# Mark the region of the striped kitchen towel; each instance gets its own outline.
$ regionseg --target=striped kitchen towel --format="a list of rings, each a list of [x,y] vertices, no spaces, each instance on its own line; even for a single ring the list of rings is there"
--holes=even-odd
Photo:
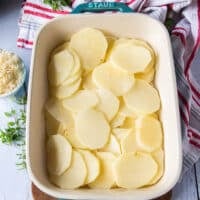
[[[198,50],[200,42],[200,0],[115,0],[119,2],[123,2],[135,11],[145,13],[165,23],[167,18],[170,17],[174,21],[174,25],[170,31],[174,55],[177,81],[182,129],[183,145],[184,163],[183,172],[190,168],[200,157],[200,68],[199,64],[200,58],[200,52],[198,57],[199,61],[197,59]],[[73,0],[71,7],[64,7],[60,10],[56,11],[51,9],[48,5],[43,4],[41,0],[25,0],[22,6],[21,15],[19,22],[19,34],[17,42],[18,47],[32,48],[33,42],[37,32],[40,27],[51,19],[58,16],[69,14],[73,8],[82,3],[85,3],[91,0]]]

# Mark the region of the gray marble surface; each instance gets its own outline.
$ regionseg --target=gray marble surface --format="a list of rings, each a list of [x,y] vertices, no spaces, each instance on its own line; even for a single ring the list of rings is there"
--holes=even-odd
[[[11,147],[0,144],[0,200],[27,200],[31,199],[30,190],[30,181],[26,172],[17,170],[15,165],[16,157],[16,149],[13,147]],[[16,44],[18,32],[18,21],[20,13],[20,8],[22,0],[0,0],[0,48],[6,49],[16,53],[22,58],[28,70],[30,63],[31,50],[17,48]],[[200,185],[200,161],[188,172],[184,175],[182,181],[177,184],[173,190],[173,200],[196,200],[200,199],[199,197]],[[20,109],[21,107],[17,105],[9,99],[0,99],[0,128],[2,128],[6,123],[5,117],[3,115],[4,112],[9,110],[12,108]]]

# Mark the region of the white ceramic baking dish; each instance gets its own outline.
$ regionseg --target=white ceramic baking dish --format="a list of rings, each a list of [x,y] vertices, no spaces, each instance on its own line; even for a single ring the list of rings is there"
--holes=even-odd
[[[181,171],[182,160],[181,147],[181,136],[179,115],[176,84],[173,60],[170,41],[168,33],[164,26],[159,22],[151,18],[146,15],[133,13],[129,14],[118,13],[118,14],[88,14],[83,15],[77,14],[71,15],[53,20],[45,25],[40,31],[38,35],[33,50],[29,86],[27,120],[27,164],[30,177],[34,184],[44,192],[54,197],[66,199],[107,199],[111,200],[115,199],[126,200],[142,200],[155,198],[167,192],[174,186],[178,179]],[[158,183],[150,187],[134,190],[115,189],[109,190],[84,189],[70,190],[66,190],[60,189],[49,182],[45,162],[45,138],[44,104],[48,98],[47,79],[47,65],[49,61],[49,55],[53,48],[71,36],[75,32],[84,27],[94,27],[102,30],[106,33],[119,37],[129,37],[140,38],[149,42],[155,50],[158,56],[157,60],[155,84],[159,92],[162,104],[160,115],[163,127],[164,135],[165,169],[164,174]]]

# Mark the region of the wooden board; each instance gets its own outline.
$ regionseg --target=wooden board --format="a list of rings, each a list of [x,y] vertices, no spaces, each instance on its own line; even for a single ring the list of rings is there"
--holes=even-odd
[[[32,185],[32,195],[34,200],[56,200],[55,198],[51,197],[48,195],[47,195],[39,190],[33,183]],[[171,200],[171,191],[165,195],[164,195],[161,197],[154,200]]]

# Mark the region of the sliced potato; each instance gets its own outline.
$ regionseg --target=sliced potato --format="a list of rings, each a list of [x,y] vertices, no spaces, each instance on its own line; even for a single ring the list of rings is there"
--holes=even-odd
[[[96,180],[89,184],[90,189],[91,188],[100,189],[109,189],[115,186],[115,180],[113,172],[113,164],[114,164],[116,160],[116,156],[109,152],[97,152],[97,156],[100,160],[101,166],[101,172],[97,178]]]
[[[63,99],[68,97],[75,93],[79,88],[81,83],[81,79],[82,80],[80,77],[77,81],[69,85],[61,85],[53,89],[53,92],[56,98],[57,97],[59,99]]]
[[[141,73],[138,73],[134,74],[134,75],[136,79],[140,79],[144,80],[149,83],[153,81],[155,72],[155,69],[153,68],[151,68],[150,71]]]
[[[96,86],[92,79],[92,73],[88,73],[83,79],[83,88],[86,89],[96,89]]]
[[[121,143],[122,153],[126,153],[135,152],[141,150],[141,149],[138,145],[136,141],[136,137],[134,132],[130,132],[126,137],[123,137],[125,138],[121,140]]]
[[[135,45],[132,43],[121,43],[114,47],[111,53],[110,58],[110,62],[113,63],[114,66],[118,67],[131,73],[143,72],[148,66],[152,60],[151,52],[146,48],[142,46]]]
[[[50,84],[54,86],[57,86],[61,84],[70,74],[74,66],[74,60],[73,56],[70,51],[69,51],[66,49],[55,54],[52,59],[48,68],[48,79]]]
[[[117,139],[115,135],[111,134],[110,137],[109,141],[106,145],[106,146],[101,149],[100,150],[100,151],[105,152],[109,152],[113,153],[117,155],[121,154],[121,151],[120,144]]]
[[[105,115],[108,121],[112,120],[116,114],[119,108],[119,101],[117,97],[109,91],[104,89],[97,89],[96,91],[98,95],[100,101],[99,102],[97,106],[97,109],[103,112]]]
[[[125,38],[121,38],[117,40],[116,40],[114,44],[114,47],[118,45],[119,44],[128,44],[126,43],[132,44],[138,46],[144,47],[144,48],[148,49],[151,54],[152,59],[151,61],[144,71],[145,72],[149,71],[150,68],[151,70],[154,66],[156,61],[156,56],[154,51],[150,45],[146,42],[140,39],[136,39],[130,38],[132,39]]]
[[[84,158],[88,173],[85,181],[85,184],[88,184],[92,182],[99,176],[100,172],[100,164],[99,160],[92,152],[85,150],[78,150],[78,152],[80,152],[83,157]]]
[[[121,103],[119,111],[120,114],[126,116],[124,117],[128,117],[137,118],[138,114],[131,109],[122,101],[121,102]]]
[[[160,106],[160,100],[159,95],[156,89],[152,86],[146,82],[142,80],[137,79],[135,82],[134,86],[124,95],[124,100],[127,106],[131,109],[137,113],[142,114],[150,114],[159,110]]]
[[[98,102],[98,98],[95,92],[91,90],[79,90],[78,92],[70,97],[63,100],[63,106],[67,108],[69,110],[73,112],[78,112],[89,108],[94,107],[96,106]]]
[[[164,153],[162,149],[161,148],[159,149],[154,152],[153,153],[152,155],[156,162],[157,162],[158,166],[158,170],[156,174],[152,180],[150,181],[149,185],[155,184],[163,175],[164,169]]]
[[[117,38],[112,36],[108,36],[106,37],[108,42],[108,47],[106,56],[106,60],[109,59],[110,55],[115,44],[115,42]]]
[[[57,175],[61,175],[64,171],[68,169],[71,163],[72,152],[72,148],[70,144],[63,136],[59,135],[54,135],[50,136],[47,142],[47,165],[48,171],[50,174]]]
[[[135,122],[136,128],[136,140],[139,145],[140,146],[145,150],[149,152],[155,151],[157,149],[162,146],[162,128],[160,122],[156,119],[152,117],[148,116],[138,118]]]
[[[76,134],[74,129],[70,129],[72,130],[69,132],[68,131],[66,135],[65,133],[65,136],[68,140],[72,146],[72,147],[80,149],[87,149],[87,147],[81,143],[79,139]]]
[[[124,122],[126,118],[125,116],[118,113],[112,121],[111,123],[111,127],[114,128],[121,127],[119,126],[123,125]]]
[[[89,108],[89,109],[79,112],[76,119],[76,132],[78,139],[79,137],[80,142],[86,146],[90,149],[95,149],[102,148],[108,141],[110,134],[110,127],[104,116],[101,112],[94,110],[96,109]]]
[[[51,175],[50,178],[51,182],[63,189],[75,189],[83,185],[84,185],[87,174],[87,170],[86,165],[84,159],[80,153],[76,151],[73,151],[72,157],[72,161],[70,166],[68,170],[67,170],[61,175],[60,176],[56,175]]]
[[[103,88],[109,90],[115,94],[116,96],[120,96],[124,94],[129,91],[134,84],[134,77],[132,76],[128,73],[123,70],[117,68],[112,66],[112,64],[108,62],[103,64],[102,64],[95,68],[92,75],[92,78],[94,82],[98,87]]]
[[[139,152],[135,153],[130,153],[124,154],[117,160],[114,168],[114,172],[116,180],[117,185],[120,187],[130,189],[140,188],[140,187],[144,186],[150,182],[157,172],[158,168],[158,165],[150,154]]]
[[[123,134],[128,134],[133,131],[131,130],[133,129],[119,128],[113,128],[112,131],[114,134],[114,135],[118,136],[116,135]]]
[[[45,106],[46,112],[47,112],[56,120],[65,125],[68,129],[74,127],[74,120],[72,115],[71,112],[70,112],[62,106],[61,102],[60,102],[57,100],[52,98],[48,100]]]
[[[84,69],[87,71],[90,71],[95,67],[102,62],[103,62],[106,52],[108,45],[107,41],[105,37],[102,32],[96,29],[92,28],[85,28],[76,33],[71,37],[70,46],[70,47],[76,51],[80,58]]]

